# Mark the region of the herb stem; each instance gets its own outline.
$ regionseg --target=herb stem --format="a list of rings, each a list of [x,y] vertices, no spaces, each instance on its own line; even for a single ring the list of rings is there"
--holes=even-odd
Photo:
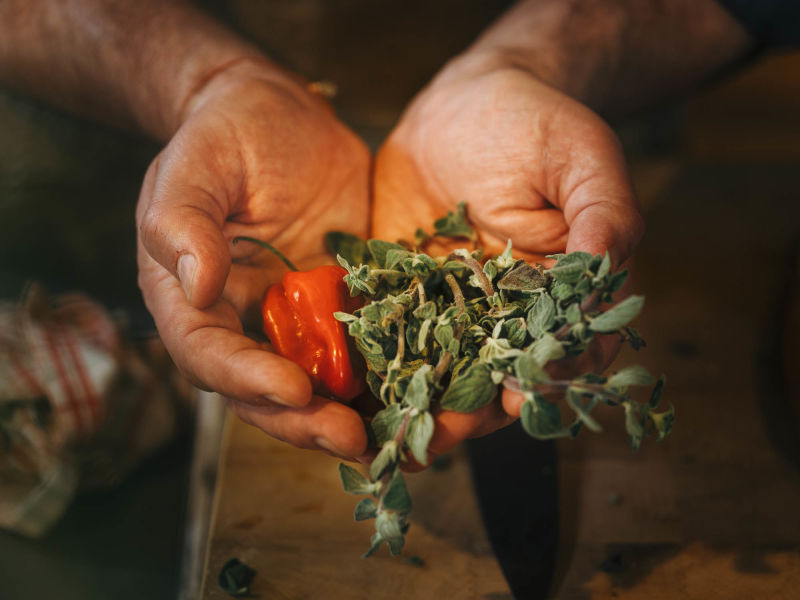
[[[401,460],[398,455],[398,460],[395,461],[390,468],[385,470],[383,475],[378,479],[381,483],[381,490],[377,497],[379,507],[382,507],[384,498],[388,490],[388,484],[394,477],[400,464]],[[411,416],[411,411],[407,411],[401,424],[398,429],[393,441],[398,444],[399,450],[402,451],[405,435],[405,431]]]
[[[445,351],[440,358],[436,365],[434,369],[434,373],[433,378],[435,383],[438,383],[450,367],[452,360],[452,355],[450,351]]]
[[[464,313],[466,310],[465,300],[461,289],[452,273],[445,273],[445,280],[448,284],[454,296],[454,299],[460,313]]]
[[[426,295],[424,287],[424,283],[422,281],[418,281],[417,286],[417,290],[419,297],[419,302],[420,306],[426,303]]]
[[[627,396],[609,390],[601,384],[583,383],[578,383],[568,380],[554,380],[547,383],[534,384],[532,391],[545,392],[552,392],[565,393],[569,388],[579,391],[599,396],[602,396],[621,404],[629,399]],[[503,385],[508,389],[512,391],[521,393],[525,391],[520,388],[518,379],[508,374],[503,381]]]
[[[405,350],[405,322],[402,316],[397,322],[398,332],[397,351],[393,363],[398,370],[402,367]],[[390,386],[390,403],[393,404],[397,403],[396,388],[396,384],[392,383]]]
[[[405,346],[405,322],[403,318],[400,318],[397,323],[398,331],[398,343],[396,356],[394,361],[397,363],[398,367],[401,366],[404,358]]]
[[[462,291],[455,278],[450,272],[445,273],[445,280],[448,284],[454,296],[454,299],[459,311],[459,316],[466,314],[466,305]],[[448,349],[442,355],[434,368],[434,381],[438,383],[451,366],[453,355]],[[457,323],[454,329],[454,339],[460,340],[463,333],[463,326]]]
[[[582,314],[592,310],[599,304],[600,296],[600,292],[596,289],[584,298],[579,307]],[[554,337],[559,340],[564,338],[569,332],[573,325],[569,323],[565,323],[554,333]]]
[[[494,296],[495,292],[493,285],[486,275],[480,263],[468,253],[464,251],[460,253],[458,250],[448,255],[448,260],[455,260],[464,264],[471,269],[479,283],[482,291],[488,297]]]
[[[392,269],[371,269],[370,272],[371,275],[397,275],[408,276],[408,274],[403,271]]]

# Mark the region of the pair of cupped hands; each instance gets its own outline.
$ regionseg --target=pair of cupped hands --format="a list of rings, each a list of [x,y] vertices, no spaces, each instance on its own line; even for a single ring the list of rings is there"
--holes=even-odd
[[[534,259],[560,251],[610,252],[617,263],[627,259],[644,229],[615,135],[597,114],[521,69],[480,57],[462,56],[451,61],[414,99],[374,159],[365,144],[334,115],[328,104],[298,79],[259,61],[243,61],[219,72],[188,100],[181,126],[147,171],[137,207],[139,284],[163,341],[177,365],[197,386],[223,394],[239,418],[297,447],[322,450],[350,460],[367,457],[367,434],[359,413],[342,403],[314,395],[307,375],[296,365],[245,333],[260,330],[259,304],[268,286],[284,273],[286,267],[255,245],[231,241],[241,235],[271,242],[303,270],[329,261],[322,236],[335,229],[388,240],[411,239],[417,227],[429,228],[433,221],[466,200],[471,221],[488,252],[501,252],[510,237],[517,252]],[[440,412],[430,450],[435,454],[446,451],[464,439],[486,434],[518,418],[521,398],[506,389],[501,400],[471,414]],[[590,353],[597,367],[604,367],[614,353],[614,340],[604,340]]]

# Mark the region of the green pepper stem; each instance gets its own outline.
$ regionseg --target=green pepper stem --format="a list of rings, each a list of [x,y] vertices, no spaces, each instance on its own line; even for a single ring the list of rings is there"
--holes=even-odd
[[[233,244],[236,245],[240,241],[246,241],[254,243],[263,247],[270,251],[278,258],[292,271],[299,271],[299,269],[283,254],[276,248],[267,242],[254,238],[246,236],[238,236],[233,239]]]

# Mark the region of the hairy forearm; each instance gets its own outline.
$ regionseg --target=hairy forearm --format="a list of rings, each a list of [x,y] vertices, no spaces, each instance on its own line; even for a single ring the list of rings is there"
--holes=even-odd
[[[607,115],[616,116],[645,106],[664,97],[690,89],[752,50],[754,42],[740,25],[714,0],[521,0],[481,36],[465,54],[462,62],[476,65],[507,64],[526,69],[549,84]]]
[[[262,57],[257,50],[185,2],[165,0],[0,0],[0,83],[87,117],[136,129],[163,141],[171,136],[180,124],[192,95],[217,73],[230,66],[246,63],[277,69]]]

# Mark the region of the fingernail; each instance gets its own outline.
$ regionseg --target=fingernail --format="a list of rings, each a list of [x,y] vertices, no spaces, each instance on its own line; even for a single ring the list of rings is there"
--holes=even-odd
[[[180,256],[178,260],[177,267],[178,277],[188,301],[191,300],[191,294],[193,287],[194,278],[196,267],[196,261],[193,255],[187,253]]]
[[[319,447],[339,456],[346,456],[347,454],[330,442],[328,439],[320,436],[314,438],[314,443],[319,446]]]

